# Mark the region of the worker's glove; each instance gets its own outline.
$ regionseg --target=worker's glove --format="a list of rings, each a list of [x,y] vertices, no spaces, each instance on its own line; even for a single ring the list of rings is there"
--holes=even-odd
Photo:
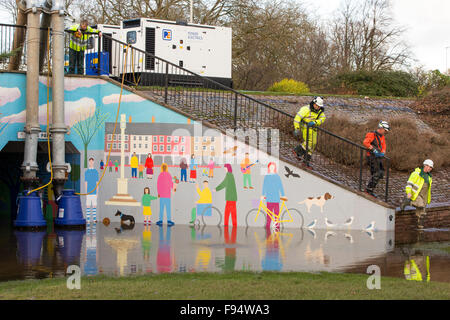
[[[309,127],[313,127],[317,124],[313,121],[310,122],[306,125]]]
[[[404,197],[400,206],[401,211],[404,211],[406,207],[407,206],[411,206],[411,201],[412,203],[411,199],[410,199],[406,197]]]
[[[380,151],[379,151],[375,148],[374,147],[371,151],[375,157],[379,157]]]
[[[300,135],[300,130],[296,129],[295,129],[293,133],[295,137],[299,137]]]

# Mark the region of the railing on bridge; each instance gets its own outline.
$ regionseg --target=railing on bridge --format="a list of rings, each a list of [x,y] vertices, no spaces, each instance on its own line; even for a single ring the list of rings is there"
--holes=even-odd
[[[144,90],[163,103],[169,104],[188,113],[196,120],[205,120],[224,130],[241,128],[262,129],[279,129],[279,143],[278,148],[281,159],[300,161],[294,154],[294,148],[301,143],[293,134],[293,124],[294,116],[208,78],[140,49],[130,46],[107,35],[100,36],[93,34],[84,55],[85,61],[85,69],[78,72],[90,75],[105,75],[121,81],[123,75],[126,84]],[[305,155],[303,162],[320,174],[353,189],[363,191],[370,177],[369,168],[365,161],[366,148],[319,127],[307,130],[307,140],[315,129],[317,133],[317,145],[310,159]],[[378,183],[377,192],[382,192],[385,202],[389,201],[389,181],[390,161],[386,156],[383,160],[384,166],[384,178]],[[0,25],[2,33],[8,34],[5,48],[10,50],[12,41],[10,35],[16,26]],[[69,46],[71,33],[66,32],[66,72],[69,72]],[[0,69],[6,69],[7,62],[2,62]],[[306,150],[311,150],[312,146],[307,142]]]

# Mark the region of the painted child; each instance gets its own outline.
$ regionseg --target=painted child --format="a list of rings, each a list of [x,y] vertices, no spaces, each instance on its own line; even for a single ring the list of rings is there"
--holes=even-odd
[[[109,170],[109,172],[112,172],[113,164],[112,160],[110,160],[108,164]]]
[[[215,163],[214,162],[213,158],[211,158],[209,164],[208,163],[209,172],[208,176],[209,178],[213,178],[213,172]]]
[[[144,164],[139,164],[138,167],[139,174],[139,178],[142,178],[143,179],[144,166],[145,168]]]
[[[152,214],[151,207],[151,201],[154,200],[158,199],[157,197],[153,196],[150,195],[150,189],[149,187],[145,187],[144,190],[144,194],[143,194],[141,202],[142,202],[144,219],[144,225],[151,224],[150,218]]]
[[[119,164],[118,160],[115,160],[114,165],[116,174],[118,172]]]

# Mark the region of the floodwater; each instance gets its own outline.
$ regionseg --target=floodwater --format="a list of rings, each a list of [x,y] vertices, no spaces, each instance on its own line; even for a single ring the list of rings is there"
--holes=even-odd
[[[450,230],[429,230],[396,236],[393,232],[375,232],[285,229],[278,231],[261,228],[227,227],[192,227],[178,224],[173,227],[137,224],[131,230],[114,223],[108,226],[101,224],[82,230],[54,230],[51,226],[46,230],[37,232],[8,229],[0,233],[0,281],[57,277],[65,277],[68,266],[75,265],[80,267],[82,275],[96,275],[100,274],[120,276],[154,273],[179,272],[276,271],[337,272],[366,273],[369,266],[378,265],[382,276],[390,276],[413,280],[450,282]]]

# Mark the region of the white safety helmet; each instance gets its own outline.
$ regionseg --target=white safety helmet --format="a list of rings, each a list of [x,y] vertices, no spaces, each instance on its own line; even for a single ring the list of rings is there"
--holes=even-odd
[[[426,166],[430,166],[432,169],[434,166],[434,164],[432,160],[428,159],[424,161],[423,165]]]
[[[390,127],[387,121],[380,121],[378,125],[378,128],[382,128],[386,130],[387,131],[391,130],[390,129]]]
[[[316,104],[320,107],[323,107],[324,106],[324,102],[322,97],[315,97],[312,102],[315,104]]]

